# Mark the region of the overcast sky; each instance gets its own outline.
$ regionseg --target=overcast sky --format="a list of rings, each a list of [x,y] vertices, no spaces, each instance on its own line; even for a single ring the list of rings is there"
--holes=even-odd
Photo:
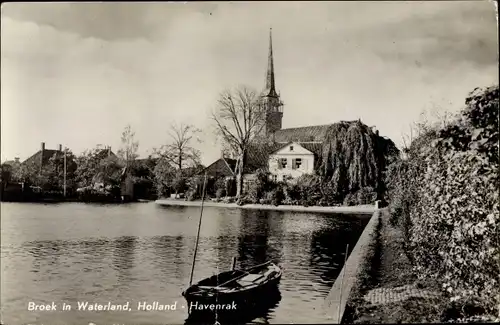
[[[41,142],[54,149],[61,143],[79,153],[98,144],[111,145],[115,152],[119,148],[122,129],[130,122],[140,144],[140,155],[144,156],[167,140],[168,125],[172,123],[191,123],[204,130],[203,163],[208,164],[221,155],[208,117],[221,90],[243,84],[262,90],[264,86],[267,61],[269,28],[273,27],[273,43],[277,87],[285,103],[283,127],[293,127],[328,123],[359,118],[368,125],[375,125],[382,135],[389,137],[398,145],[411,122],[417,120],[421,112],[436,107],[440,110],[456,111],[462,107],[467,93],[477,87],[498,83],[497,23],[493,3],[480,1],[391,2],[352,2],[172,3],[3,3],[1,17],[1,160],[16,158],[25,159],[38,150]]]

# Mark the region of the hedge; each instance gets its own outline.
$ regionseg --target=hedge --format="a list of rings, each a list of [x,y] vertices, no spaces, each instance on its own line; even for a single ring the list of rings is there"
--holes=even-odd
[[[464,306],[472,303],[482,308],[485,313],[495,314],[499,313],[500,299],[500,286],[499,275],[500,265],[499,232],[500,220],[499,207],[498,148],[498,86],[482,89],[475,89],[466,100],[466,105],[456,121],[444,128],[428,131],[412,143],[406,160],[399,161],[390,166],[387,174],[389,187],[390,207],[394,223],[398,223],[406,231],[408,252],[412,259],[417,273],[421,279],[429,279],[440,284],[444,293],[455,303]]]

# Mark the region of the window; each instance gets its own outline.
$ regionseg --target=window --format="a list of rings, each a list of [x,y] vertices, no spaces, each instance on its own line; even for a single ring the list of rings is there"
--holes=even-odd
[[[286,169],[287,165],[287,159],[285,158],[280,158],[279,163],[279,168],[282,169]]]
[[[278,180],[277,175],[273,175],[273,181],[276,182],[277,182],[277,178]]]
[[[294,149],[294,147],[292,146],[290,146],[290,151],[293,151]]]
[[[298,159],[294,159],[293,164],[293,169],[300,169],[300,168],[302,164],[302,159],[300,158],[296,158]]]

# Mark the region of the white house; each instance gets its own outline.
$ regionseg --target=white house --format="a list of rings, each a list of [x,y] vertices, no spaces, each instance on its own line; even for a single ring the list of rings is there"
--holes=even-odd
[[[297,178],[304,174],[310,174],[314,172],[315,160],[314,153],[307,149],[297,142],[292,142],[287,144],[283,144],[279,149],[270,154],[268,164],[268,168],[271,175],[270,177],[275,181],[284,181]]]

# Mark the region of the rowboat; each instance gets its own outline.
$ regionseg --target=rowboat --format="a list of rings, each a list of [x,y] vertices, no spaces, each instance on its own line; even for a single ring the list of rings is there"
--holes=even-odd
[[[229,311],[241,310],[245,307],[253,305],[268,294],[272,294],[277,290],[282,274],[282,269],[271,261],[264,263],[245,270],[241,270],[237,269],[220,273],[202,280],[186,289],[182,294],[187,302],[190,314],[192,312],[208,310]]]

